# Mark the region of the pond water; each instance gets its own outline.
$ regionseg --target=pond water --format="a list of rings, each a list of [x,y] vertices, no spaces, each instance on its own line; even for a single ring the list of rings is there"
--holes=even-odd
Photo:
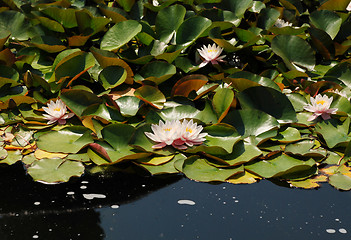
[[[326,184],[317,190],[304,190],[282,187],[266,180],[250,185],[214,184],[200,183],[178,176],[164,178],[156,177],[146,177],[117,173],[111,176],[85,176],[74,179],[68,183],[56,185],[46,185],[34,182],[25,174],[21,165],[8,166],[0,166],[0,240],[48,239],[52,240],[81,239],[87,240],[118,239],[165,239],[169,240],[218,239],[234,240],[239,239],[317,239],[321,240],[340,239],[351,239],[351,192],[340,192]]]

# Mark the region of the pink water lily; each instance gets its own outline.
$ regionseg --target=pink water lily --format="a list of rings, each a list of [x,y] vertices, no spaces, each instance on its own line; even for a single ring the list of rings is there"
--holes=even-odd
[[[205,138],[207,135],[207,133],[202,133],[200,132],[204,129],[203,128],[202,126],[197,126],[197,123],[193,123],[193,122],[192,118],[190,121],[185,120],[181,123],[181,127],[180,131],[179,138],[175,139],[173,145],[174,146],[179,149],[187,149],[187,146],[191,147],[195,145],[200,145],[206,140]]]
[[[308,121],[312,121],[316,119],[319,115],[320,116],[325,120],[332,118],[330,116],[331,114],[335,114],[337,110],[337,108],[330,108],[330,106],[333,100],[333,97],[327,98],[329,97],[325,95],[323,96],[319,94],[315,97],[316,98],[310,97],[311,104],[304,106],[304,109],[310,112],[313,112],[313,116],[309,117]]]
[[[43,107],[43,110],[48,114],[43,114],[44,118],[44,119],[49,120],[47,123],[48,124],[52,124],[56,122],[57,122],[60,124],[64,124],[66,123],[66,119],[70,118],[74,116],[74,113],[67,113],[66,115],[67,109],[67,107],[66,106],[61,99],[59,99],[55,102],[51,100],[50,103],[47,104],[47,107]]]
[[[160,120],[158,125],[156,124],[152,124],[151,127],[153,133],[147,132],[145,132],[145,135],[155,142],[159,143],[157,144],[152,146],[152,148],[156,149],[160,149],[168,145],[172,145],[175,139],[178,138],[180,125],[179,121],[174,121],[176,120],[170,121],[166,121],[165,123]]]
[[[170,145],[175,148],[183,150],[195,145],[200,145],[205,141],[205,137],[208,133],[200,133],[203,129],[202,126],[199,126],[191,120],[190,121],[184,120],[181,122],[178,120],[174,120],[170,121],[165,122],[159,121],[159,124],[152,124],[151,127],[153,133],[145,132],[145,135],[152,140],[158,144],[151,146],[155,149],[160,149],[166,146]]]
[[[213,64],[218,64],[218,62],[224,62],[223,58],[227,56],[226,55],[220,56],[223,50],[224,49],[220,47],[215,44],[214,43],[211,47],[210,43],[207,48],[205,45],[200,49],[197,49],[197,50],[202,58],[203,58],[203,62],[199,65],[200,68],[205,66],[206,65],[210,62]]]

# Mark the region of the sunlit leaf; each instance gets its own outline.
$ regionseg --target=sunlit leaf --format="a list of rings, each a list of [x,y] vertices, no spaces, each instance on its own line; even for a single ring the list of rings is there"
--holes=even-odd
[[[301,71],[302,67],[307,69],[310,70],[314,69],[315,63],[315,57],[312,49],[306,41],[299,37],[291,35],[280,35],[273,38],[272,43],[272,49],[274,53],[281,57],[286,65],[290,70],[297,70]]]
[[[128,20],[126,21],[120,22],[115,25],[108,30],[108,31],[103,37],[101,41],[101,49],[104,50],[114,51],[121,47],[128,42],[134,37],[141,31],[142,27],[137,21],[133,20]]]
[[[67,127],[62,129],[58,131],[52,131],[39,136],[38,138],[37,145],[39,149],[49,152],[60,153],[76,153],[88,144],[94,142],[91,135],[91,131],[84,127],[80,126],[75,126],[73,127]]]
[[[205,182],[220,181],[224,181],[230,177],[236,174],[243,172],[244,170],[243,166],[241,166],[233,168],[218,168],[208,164],[206,160],[197,156],[191,156],[184,161],[182,172],[189,178],[198,181]]]
[[[36,181],[40,181],[41,182],[50,184],[63,182],[67,182],[70,178],[75,176],[78,177],[82,175],[84,171],[84,165],[80,162],[72,161],[63,159],[59,159],[53,158],[55,159],[42,159],[33,163],[27,170],[29,175]]]

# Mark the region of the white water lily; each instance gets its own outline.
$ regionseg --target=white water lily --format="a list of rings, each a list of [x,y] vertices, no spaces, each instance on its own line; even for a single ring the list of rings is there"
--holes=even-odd
[[[203,128],[202,126],[197,126],[197,123],[193,123],[193,122],[192,118],[190,121],[184,120],[181,124],[180,134],[179,138],[174,140],[173,145],[175,147],[179,149],[186,149],[188,145],[190,147],[191,147],[195,145],[200,145],[206,140],[205,137],[206,135],[207,137],[207,133],[202,133],[200,132],[204,129]]]
[[[184,120],[181,123],[179,120],[167,121],[165,123],[160,120],[158,125],[153,123],[151,126],[153,133],[145,132],[145,135],[158,144],[151,146],[155,149],[160,149],[168,145],[170,145],[178,149],[183,149],[181,150],[187,149],[187,146],[191,147],[191,146],[203,144],[201,143],[206,140],[204,138],[208,133],[201,133],[202,129],[203,130],[202,126],[197,126],[197,123],[193,123],[192,119],[191,121]]]
[[[310,97],[311,104],[304,106],[304,109],[308,111],[313,112],[313,114],[308,120],[308,121],[312,121],[316,119],[319,115],[320,116],[325,120],[330,119],[330,114],[335,114],[337,110],[337,108],[330,108],[330,106],[333,100],[333,97],[327,98],[329,97],[325,95],[323,96],[319,94],[315,97],[316,98]]]
[[[330,91],[343,97],[344,97],[350,101],[351,98],[347,96],[347,95],[344,91],[340,91],[337,89]]]
[[[351,11],[351,0],[346,9],[347,11]]]
[[[224,49],[220,47],[215,44],[214,43],[211,47],[210,43],[207,48],[205,45],[200,49],[197,49],[197,50],[202,58],[203,58],[203,62],[199,65],[200,68],[205,66],[206,65],[210,62],[213,64],[218,64],[218,62],[224,62],[223,58],[227,56],[226,55],[220,56],[223,50]]]
[[[171,121],[166,121],[165,123],[160,120],[158,125],[156,124],[152,124],[151,127],[153,133],[147,132],[145,132],[145,135],[155,142],[159,143],[157,144],[152,146],[152,148],[156,149],[160,149],[168,145],[172,145],[175,139],[177,139],[179,136],[180,122],[175,120]]]
[[[291,27],[292,25],[292,23],[287,22],[282,19],[278,18],[275,23],[275,26],[279,28],[281,28],[289,26]]]
[[[67,108],[65,104],[63,103],[61,99],[59,99],[55,102],[51,100],[50,103],[47,104],[47,107],[43,107],[43,110],[48,114],[43,114],[44,118],[47,120],[49,120],[47,124],[51,124],[56,122],[56,121],[60,124],[64,124],[66,123],[66,119],[70,118],[74,116],[74,113],[67,113],[66,115],[67,109]]]

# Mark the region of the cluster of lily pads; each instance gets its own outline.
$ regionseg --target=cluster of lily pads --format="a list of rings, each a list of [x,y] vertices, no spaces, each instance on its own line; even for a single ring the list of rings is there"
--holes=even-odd
[[[0,167],[22,162],[30,176],[36,181],[47,183],[67,182],[73,176],[81,176],[85,171],[93,172],[124,171],[156,175],[181,174],[196,181],[207,182],[254,183],[264,178],[281,185],[303,188],[317,188],[323,182],[328,182],[337,189],[351,190],[351,135],[350,130],[351,102],[351,21],[349,0],[304,1],[286,0],[269,1],[237,0],[91,0],[7,0],[0,3]]]

